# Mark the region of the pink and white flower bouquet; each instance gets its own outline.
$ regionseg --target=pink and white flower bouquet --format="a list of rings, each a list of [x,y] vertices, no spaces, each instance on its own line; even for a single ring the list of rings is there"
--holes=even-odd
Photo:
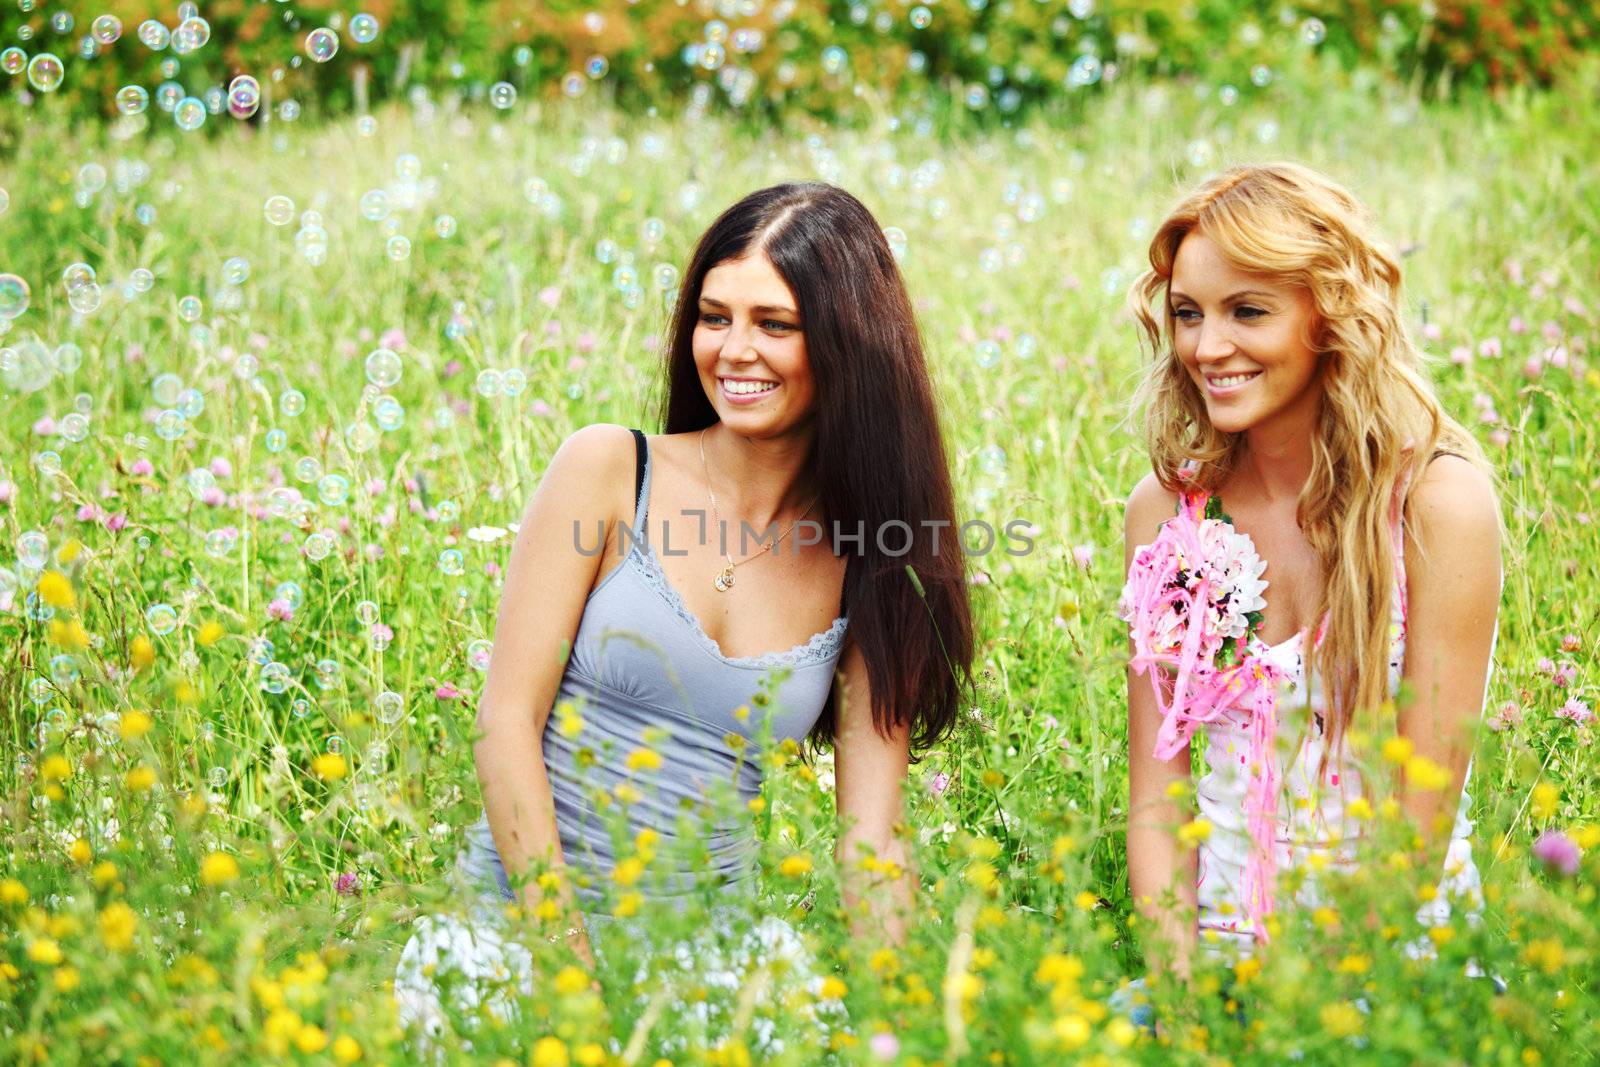
[[[1262,577],[1265,567],[1249,537],[1235,529],[1215,496],[1184,495],[1177,515],[1163,525],[1155,541],[1136,550],[1120,600],[1120,616],[1129,623],[1133,644],[1132,669],[1148,678],[1163,718],[1153,756],[1170,760],[1187,745],[1199,728],[1231,711],[1248,713],[1251,744],[1250,781],[1246,796],[1247,825],[1253,845],[1245,871],[1244,897],[1259,936],[1266,936],[1260,918],[1272,911],[1276,867],[1273,848],[1280,776],[1274,748],[1277,720],[1277,694],[1284,672],[1258,651],[1266,582]]]

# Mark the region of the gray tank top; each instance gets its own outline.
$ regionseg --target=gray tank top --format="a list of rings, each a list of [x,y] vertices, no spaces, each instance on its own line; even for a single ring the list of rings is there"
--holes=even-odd
[[[559,840],[581,904],[587,912],[599,907],[617,861],[630,855],[639,831],[649,828],[660,835],[646,876],[636,888],[651,895],[674,896],[711,885],[730,888],[750,877],[757,844],[747,805],[761,789],[763,773],[758,747],[769,720],[771,743],[803,739],[815,725],[830,691],[848,625],[845,617],[793,649],[751,657],[726,657],[668,581],[654,549],[645,539],[651,472],[647,445],[631,540],[626,556],[589,595],[557,693],[556,708],[570,702],[583,725],[572,737],[558,712],[552,712],[543,735],[543,752],[551,783]],[[506,900],[514,897],[484,817],[470,829],[462,863],[470,877],[496,888]],[[633,788],[626,814],[628,837],[619,852],[605,823],[618,807],[618,786]],[[679,846],[691,829],[704,846],[690,854]],[[661,756],[659,768],[651,760],[628,757],[648,746]],[[764,689],[771,699],[764,709],[753,701]],[[662,886],[652,885],[659,872],[667,876]]]

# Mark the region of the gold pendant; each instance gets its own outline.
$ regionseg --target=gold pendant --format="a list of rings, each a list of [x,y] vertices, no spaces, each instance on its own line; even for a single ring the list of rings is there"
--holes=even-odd
[[[731,565],[726,565],[719,573],[715,579],[714,583],[716,588],[719,592],[725,592],[733,587],[735,581],[734,576],[734,567]]]

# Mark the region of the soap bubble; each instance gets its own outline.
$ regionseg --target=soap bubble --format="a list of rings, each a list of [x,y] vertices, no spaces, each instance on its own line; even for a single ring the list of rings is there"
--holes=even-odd
[[[389,348],[378,348],[369,353],[365,363],[365,370],[368,381],[380,388],[391,388],[401,380],[403,367],[401,357]]]
[[[373,15],[366,13],[358,13],[351,17],[349,24],[349,32],[352,39],[357,43],[365,44],[374,40],[378,35],[380,27],[378,19]]]
[[[925,29],[932,23],[933,17],[929,8],[920,5],[913,8],[909,17],[911,25],[917,29]]]
[[[898,227],[891,226],[884,229],[883,234],[892,254],[897,262],[904,262],[908,252],[908,238],[906,232]]]
[[[287,665],[276,661],[271,661],[262,666],[259,682],[260,689],[271,694],[281,694],[287,691],[292,681],[292,677]]]
[[[170,32],[165,25],[153,19],[147,19],[139,26],[138,33],[139,40],[153,51],[164,50],[168,46],[171,36]]]
[[[295,208],[294,202],[286,196],[280,195],[269,196],[264,205],[264,214],[267,221],[274,226],[284,226],[290,223],[294,218]]]
[[[363,421],[349,425],[345,432],[346,443],[352,452],[359,454],[369,451],[378,443],[379,431],[369,422]]]
[[[324,63],[332,59],[338,51],[339,43],[337,35],[333,30],[323,27],[311,31],[305,38],[304,49],[307,56],[317,63]]]
[[[157,416],[154,425],[155,433],[164,440],[169,441],[181,439],[188,430],[187,421],[178,411],[171,409],[161,411]]]
[[[7,273],[0,273],[0,320],[15,320],[29,307],[31,292],[27,282],[18,275]]]
[[[385,252],[389,259],[398,262],[404,260],[410,256],[411,244],[410,240],[402,235],[394,235],[389,238],[385,245]]]
[[[1319,44],[1326,38],[1326,28],[1324,23],[1319,19],[1312,17],[1304,20],[1300,26],[1300,38],[1307,45],[1314,46]]]
[[[49,541],[46,534],[38,530],[29,530],[18,536],[15,543],[17,562],[25,571],[41,571],[47,563],[49,556]]]
[[[210,40],[211,30],[208,22],[196,14],[183,19],[171,35],[171,44],[173,51],[180,55],[187,55],[204,46]]]
[[[179,128],[187,132],[191,132],[201,127],[204,123],[208,113],[203,101],[193,96],[189,96],[181,99],[174,109],[174,121]]]
[[[336,507],[342,505],[348,498],[350,485],[348,477],[337,473],[330,473],[322,476],[318,481],[317,486],[318,498],[325,506]]]
[[[473,668],[481,672],[487,671],[489,666],[492,652],[492,645],[490,641],[478,638],[469,644],[466,651],[467,661]]]
[[[9,75],[15,76],[25,70],[27,62],[27,53],[16,45],[0,50],[0,70]]]
[[[122,32],[122,23],[116,16],[109,14],[102,14],[94,19],[91,25],[91,35],[95,41],[102,45],[110,45],[119,39]]]
[[[496,108],[502,110],[508,109],[514,105],[517,97],[516,88],[508,82],[502,81],[494,84],[491,88],[489,94],[491,104]]]
[[[404,421],[404,408],[396,398],[391,395],[383,395],[374,403],[372,411],[374,419],[380,429],[386,432],[392,432],[400,428]]]
[[[156,603],[147,608],[145,615],[147,627],[153,633],[157,635],[164,635],[169,633],[177,626],[178,618],[176,610],[168,604],[162,603]]]
[[[52,53],[39,53],[30,60],[27,67],[28,82],[37,90],[44,93],[55,92],[63,81],[64,69],[61,59]]]
[[[258,81],[250,75],[239,75],[230,82],[227,97],[227,107],[230,114],[239,119],[247,119],[254,115],[259,108],[261,97],[261,89]]]
[[[137,85],[127,85],[119,89],[115,98],[117,108],[122,114],[129,115],[141,113],[147,109],[149,102],[149,93],[144,87]]]
[[[80,314],[91,314],[100,307],[102,300],[102,289],[96,282],[90,282],[68,291],[68,303],[72,310]]]
[[[585,72],[588,77],[595,80],[605,77],[609,70],[609,62],[604,56],[596,55],[590,57],[585,64]]]
[[[375,714],[380,721],[386,724],[392,725],[400,721],[405,715],[405,701],[401,695],[392,691],[385,691],[378,694],[374,700]]]
[[[1068,80],[1069,86],[1076,88],[1091,85],[1100,81],[1103,73],[1103,66],[1101,60],[1093,55],[1080,55],[1073,63],[1069,71]]]

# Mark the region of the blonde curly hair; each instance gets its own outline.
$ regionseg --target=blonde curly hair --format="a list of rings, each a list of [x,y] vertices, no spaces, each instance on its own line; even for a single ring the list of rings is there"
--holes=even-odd
[[[1190,233],[1203,233],[1232,265],[1306,290],[1315,309],[1310,346],[1325,362],[1312,469],[1298,500],[1296,520],[1319,560],[1325,580],[1315,619],[1328,621],[1321,644],[1307,641],[1306,670],[1320,674],[1328,698],[1330,739],[1341,738],[1358,711],[1375,711],[1388,699],[1389,615],[1395,571],[1390,519],[1397,504],[1409,515],[1411,497],[1426,463],[1438,452],[1457,454],[1488,470],[1482,450],[1463,427],[1443,411],[1424,372],[1424,360],[1402,324],[1400,267],[1394,254],[1378,239],[1366,206],[1334,181],[1301,165],[1279,163],[1238,167],[1207,181],[1184,198],[1158,228],[1149,246],[1150,269],[1134,283],[1129,302],[1155,359],[1137,391],[1153,473],[1168,491],[1216,490],[1234,470],[1245,445],[1245,434],[1221,432],[1210,423],[1201,393],[1176,355],[1168,291],[1178,247]]]

